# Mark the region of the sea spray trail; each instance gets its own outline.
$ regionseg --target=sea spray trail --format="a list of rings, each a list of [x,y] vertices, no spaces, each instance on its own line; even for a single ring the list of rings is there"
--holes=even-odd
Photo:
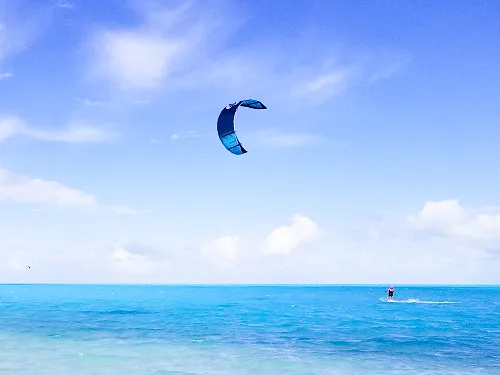
[[[422,301],[418,299],[417,299],[398,300],[394,299],[380,298],[379,300],[383,302],[394,303],[407,303],[426,304],[454,304],[459,302],[445,301]]]
[[[10,375],[115,374],[223,374],[231,375],[298,374],[466,374],[500,374],[500,304],[500,288],[464,288],[396,287],[395,297],[398,303],[382,303],[384,287],[208,286],[128,286],[0,285],[0,374]]]

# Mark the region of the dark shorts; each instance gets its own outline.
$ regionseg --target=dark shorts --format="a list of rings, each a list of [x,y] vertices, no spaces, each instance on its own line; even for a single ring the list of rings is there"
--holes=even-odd
[[[393,297],[393,293],[395,293],[393,291],[389,291],[388,294],[389,297]]]

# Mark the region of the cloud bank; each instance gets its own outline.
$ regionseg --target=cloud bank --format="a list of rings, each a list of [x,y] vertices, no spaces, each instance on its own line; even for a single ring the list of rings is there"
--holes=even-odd
[[[452,201],[426,203],[421,211],[393,223],[389,235],[379,235],[362,238],[329,226],[320,226],[314,219],[301,214],[293,215],[290,222],[271,229],[262,237],[257,237],[251,232],[222,235],[206,242],[182,247],[152,242],[146,238],[116,243],[79,252],[70,252],[39,267],[37,277],[47,279],[50,270],[65,258],[67,267],[78,269],[78,279],[104,282],[205,283],[423,283],[487,283],[498,282],[498,272],[500,240],[496,230],[491,229],[491,224],[497,229],[498,212],[467,209]],[[95,200],[91,196],[71,191],[62,198],[49,194],[39,200],[51,200],[60,204],[95,205]],[[0,269],[12,277],[26,271],[18,266],[23,263],[15,252],[0,253]],[[48,258],[55,255],[46,252]],[[497,249],[491,247],[494,242]]]

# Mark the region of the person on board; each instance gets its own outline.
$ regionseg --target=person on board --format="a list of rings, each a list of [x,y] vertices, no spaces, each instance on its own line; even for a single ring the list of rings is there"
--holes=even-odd
[[[394,288],[392,285],[388,288],[387,293],[388,291],[388,297],[389,299],[393,299],[394,293]]]

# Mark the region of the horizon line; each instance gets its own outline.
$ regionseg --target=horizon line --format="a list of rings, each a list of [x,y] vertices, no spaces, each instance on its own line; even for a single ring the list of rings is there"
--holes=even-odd
[[[299,283],[272,283],[267,284],[249,283],[114,283],[70,282],[38,282],[34,283],[30,282],[26,283],[22,282],[0,282],[0,286],[18,286],[22,285],[27,286],[151,286],[174,287],[263,287],[385,287],[388,285],[392,285],[400,287],[500,287],[500,284],[449,284],[445,283],[437,284],[403,283],[399,284],[395,283],[379,283],[375,284],[357,283]]]

